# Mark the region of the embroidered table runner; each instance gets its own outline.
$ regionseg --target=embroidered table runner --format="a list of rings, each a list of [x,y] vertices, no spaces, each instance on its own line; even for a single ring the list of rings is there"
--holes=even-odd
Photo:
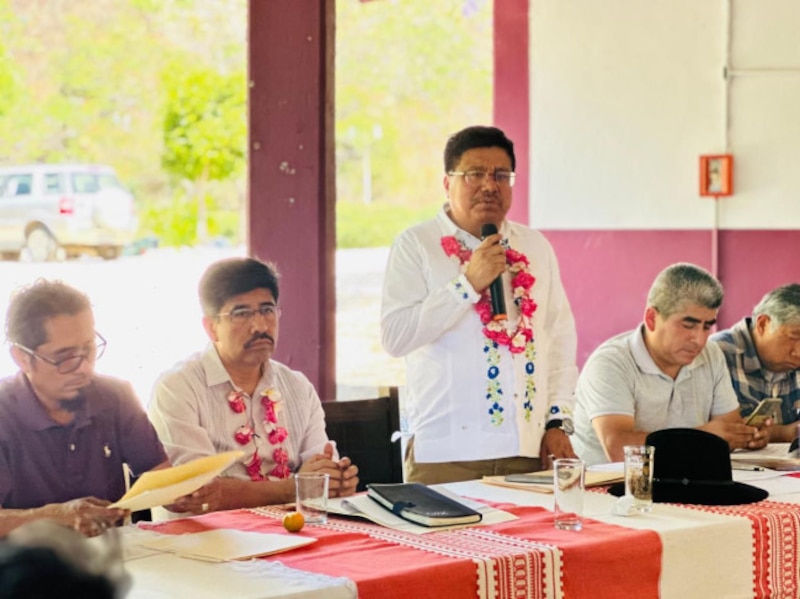
[[[699,511],[749,519],[751,523],[753,538],[752,554],[753,558],[753,597],[758,599],[800,597],[800,563],[798,559],[798,543],[800,527],[800,508],[797,504],[766,501],[745,505],[719,506],[682,505],[683,508]]]
[[[343,576],[355,581],[361,598],[402,599],[410,597],[452,597],[561,599],[565,597],[617,597],[658,598],[661,561],[661,543],[657,533],[630,529],[588,520],[580,533],[554,529],[552,512],[541,507],[497,506],[518,516],[519,520],[488,526],[481,526],[417,535],[400,532],[357,519],[331,518],[324,526],[308,526],[300,533],[316,537],[317,543],[273,558],[292,568],[334,576]],[[280,506],[215,513],[189,519],[177,520],[146,526],[160,532],[176,534],[223,527],[276,533],[283,530],[281,521],[285,512]]]

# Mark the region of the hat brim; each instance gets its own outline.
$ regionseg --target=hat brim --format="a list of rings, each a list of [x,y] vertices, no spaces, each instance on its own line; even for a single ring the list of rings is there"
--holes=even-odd
[[[709,484],[685,485],[678,483],[673,484],[654,481],[653,490],[653,501],[657,503],[676,503],[706,505],[738,505],[758,502],[768,497],[768,493],[766,490],[743,483],[733,482],[723,482],[719,484]],[[613,495],[619,497],[625,494],[625,483],[616,483],[609,487],[608,492]]]

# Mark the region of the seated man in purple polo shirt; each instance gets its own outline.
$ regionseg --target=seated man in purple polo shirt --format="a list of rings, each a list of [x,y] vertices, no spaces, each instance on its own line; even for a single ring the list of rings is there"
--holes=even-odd
[[[6,316],[6,335],[11,347],[11,355],[20,369],[17,375],[0,381],[0,537],[27,521],[48,518],[92,536],[124,518],[125,511],[106,507],[125,493],[124,462],[137,475],[149,470],[170,465],[166,454],[152,426],[129,384],[93,373],[95,361],[102,355],[106,342],[96,331],[90,301],[83,293],[62,283],[40,280],[13,295]]]

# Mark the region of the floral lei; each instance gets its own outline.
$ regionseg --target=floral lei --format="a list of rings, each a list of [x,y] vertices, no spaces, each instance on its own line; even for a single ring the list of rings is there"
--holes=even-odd
[[[536,390],[533,376],[535,353],[532,319],[537,307],[532,294],[535,278],[530,271],[530,265],[527,256],[511,248],[505,238],[501,243],[505,250],[507,270],[511,275],[514,302],[519,312],[519,321],[512,331],[507,326],[507,321],[493,321],[489,289],[484,290],[474,307],[483,325],[484,343],[484,351],[487,355],[487,381],[486,398],[491,404],[488,411],[493,425],[500,426],[503,422],[503,407],[501,403],[503,392],[499,380],[501,356],[499,346],[507,346],[511,354],[524,354],[526,361],[525,367],[526,377],[525,399],[523,406],[526,421],[530,421],[531,414],[533,407],[532,403]],[[473,253],[456,236],[443,236],[441,240],[441,245],[446,255],[458,261],[463,274],[466,270]]]
[[[278,425],[276,405],[280,400],[280,393],[274,389],[267,389],[261,393],[261,403],[264,409],[264,423],[269,443],[275,447],[272,457],[276,465],[266,476],[261,471],[262,459],[258,452],[258,444],[256,440],[258,436],[250,425],[246,424],[238,428],[234,435],[234,439],[241,445],[247,445],[252,441],[254,445],[254,451],[252,457],[245,465],[247,473],[253,481],[269,480],[269,478],[287,479],[290,475],[289,460],[288,452],[284,449],[283,444],[289,435],[287,429]],[[246,406],[244,401],[245,393],[234,389],[227,395],[227,400],[231,409],[238,414],[246,412]]]

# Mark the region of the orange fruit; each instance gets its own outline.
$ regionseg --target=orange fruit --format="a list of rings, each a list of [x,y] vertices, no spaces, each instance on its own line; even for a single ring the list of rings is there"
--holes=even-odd
[[[283,525],[286,530],[290,532],[299,532],[303,527],[305,523],[304,516],[299,512],[289,512],[284,516],[283,521]]]

